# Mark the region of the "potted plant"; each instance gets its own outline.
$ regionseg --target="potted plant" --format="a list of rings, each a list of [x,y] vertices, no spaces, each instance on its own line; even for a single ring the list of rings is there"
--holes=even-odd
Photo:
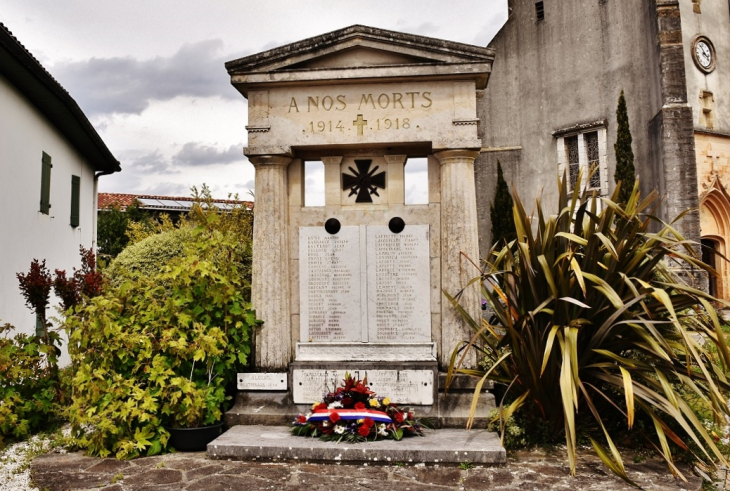
[[[220,434],[223,427],[222,416],[231,397],[226,395],[226,388],[236,377],[238,367],[245,362],[249,351],[249,332],[257,323],[254,312],[244,300],[235,263],[219,255],[214,243],[226,240],[215,232],[204,240],[196,242],[197,248],[167,267],[161,279],[166,285],[165,307],[167,327],[161,331],[161,344],[165,347],[153,361],[153,369],[167,375],[166,382],[161,388],[159,396],[163,424],[170,435],[168,446],[185,451],[205,450],[207,444]]]

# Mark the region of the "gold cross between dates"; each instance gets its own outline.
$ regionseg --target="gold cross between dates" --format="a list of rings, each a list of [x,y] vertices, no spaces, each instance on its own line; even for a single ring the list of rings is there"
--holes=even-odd
[[[367,120],[364,120],[362,114],[358,114],[357,118],[358,119],[353,121],[353,125],[358,127],[358,135],[363,135],[363,127],[367,124]]]

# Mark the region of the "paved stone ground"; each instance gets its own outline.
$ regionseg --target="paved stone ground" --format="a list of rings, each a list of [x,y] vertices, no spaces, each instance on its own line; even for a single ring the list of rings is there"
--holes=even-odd
[[[484,467],[461,469],[457,466],[397,466],[316,464],[297,462],[245,462],[209,460],[204,453],[181,453],[123,461],[86,457],[78,453],[61,454],[53,453],[37,457],[32,464],[32,478],[40,490],[57,491],[86,490],[123,491],[214,491],[235,490],[334,491],[345,489],[400,491],[493,490],[590,490],[613,491],[635,489],[611,474],[596,457],[585,450],[580,458],[576,477],[570,477],[563,452],[536,451],[511,453],[506,466]],[[660,491],[700,491],[701,480],[687,471],[688,483],[674,480],[663,463],[657,459],[651,458],[639,464],[627,464],[629,475],[645,489]]]

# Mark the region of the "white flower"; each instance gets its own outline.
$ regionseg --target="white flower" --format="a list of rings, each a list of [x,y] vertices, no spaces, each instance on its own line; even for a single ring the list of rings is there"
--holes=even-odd
[[[387,436],[386,425],[384,424],[379,424],[377,425],[378,433],[379,435],[383,436]]]
[[[338,425],[336,425],[334,431],[338,434],[343,434],[345,430],[344,426]]]
[[[328,409],[333,409],[342,408],[343,406],[341,402],[337,401],[334,402],[328,405]]]
[[[322,422],[323,426],[323,427],[327,427],[331,424],[329,422],[325,420],[325,421]]]

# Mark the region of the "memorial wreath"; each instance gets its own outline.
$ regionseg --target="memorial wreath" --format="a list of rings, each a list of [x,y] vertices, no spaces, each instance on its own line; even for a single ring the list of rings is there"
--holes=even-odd
[[[423,436],[423,428],[429,425],[425,422],[416,420],[413,411],[408,409],[401,409],[390,401],[389,397],[379,397],[367,387],[367,376],[362,380],[356,379],[346,372],[343,384],[334,391],[324,395],[323,401],[313,404],[311,412],[305,415],[300,414],[292,424],[292,434],[299,436],[310,436],[329,441],[363,442],[384,439],[400,440],[405,436]]]

